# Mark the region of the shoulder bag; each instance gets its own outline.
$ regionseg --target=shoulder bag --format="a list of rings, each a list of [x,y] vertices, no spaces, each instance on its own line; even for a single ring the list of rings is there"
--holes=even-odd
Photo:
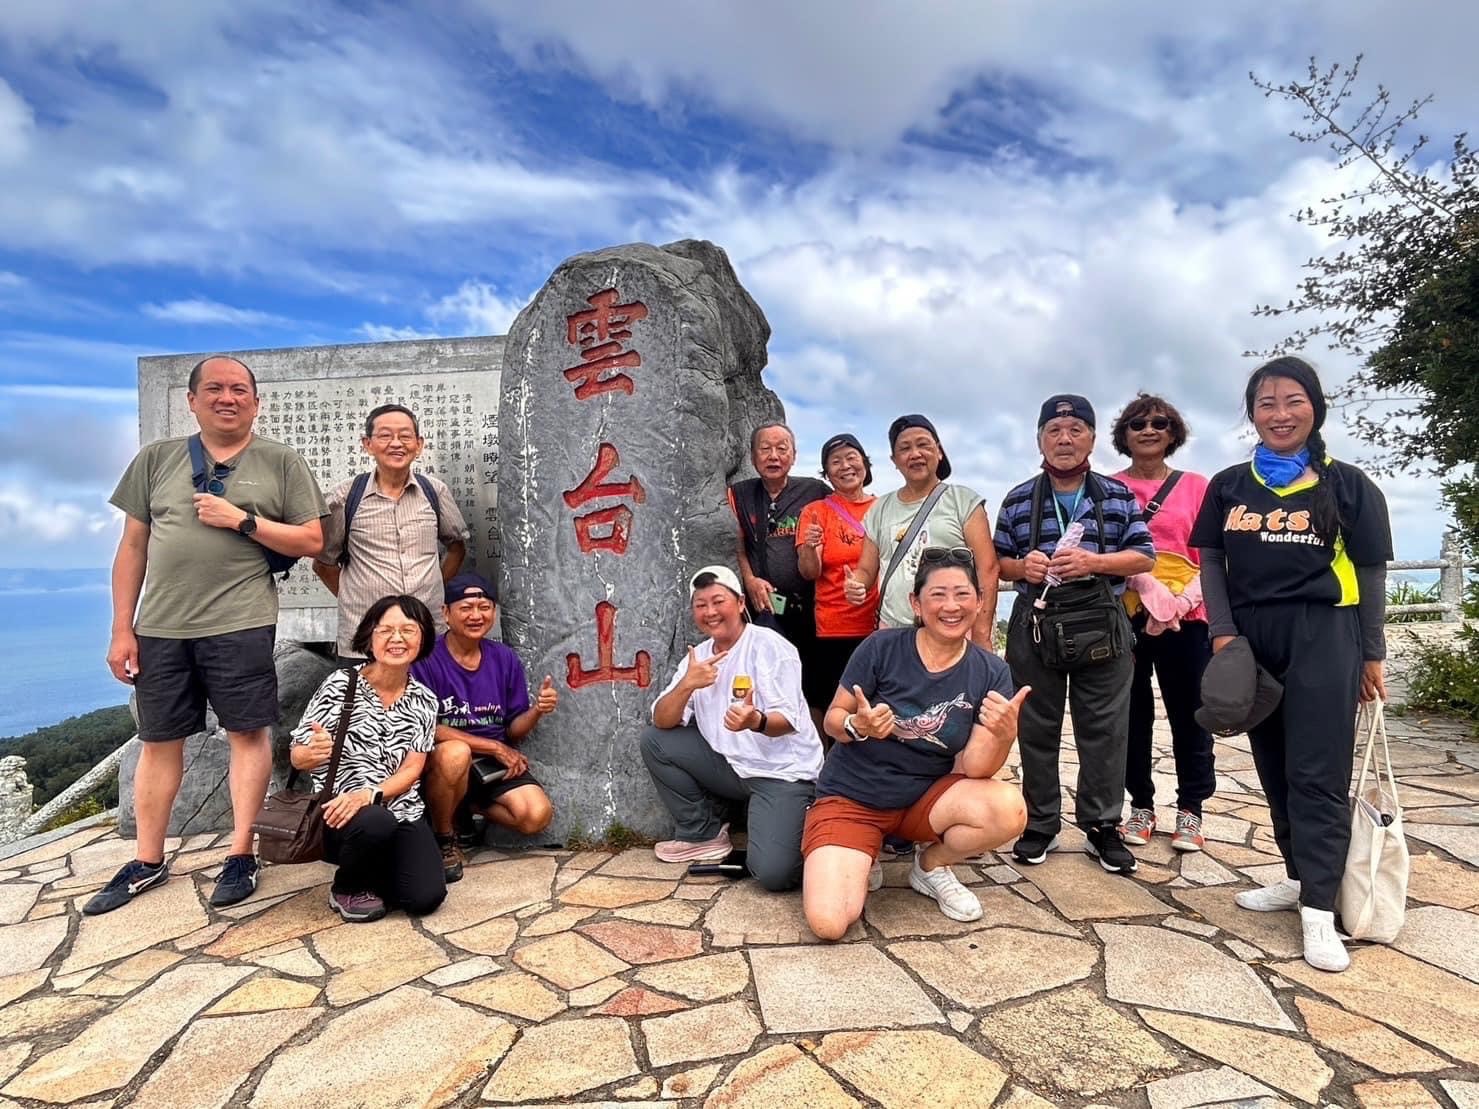
[[[1337,895],[1337,905],[1345,931],[1353,938],[1390,944],[1403,925],[1410,866],[1409,854],[1403,833],[1402,816],[1388,745],[1381,700],[1361,704],[1357,719],[1358,738],[1364,728],[1366,746],[1356,786],[1351,796],[1351,835],[1343,877]],[[1381,743],[1381,760],[1375,764],[1372,786],[1367,786],[1367,775],[1372,771],[1378,735]]]
[[[1032,641],[1041,661],[1048,668],[1063,672],[1071,672],[1118,659],[1128,649],[1129,629],[1123,606],[1106,580],[1097,575],[1063,582],[1046,591],[1039,586],[1030,614]],[[1037,549],[1040,536],[1042,511],[1049,492],[1049,479],[1045,472],[1034,486],[1031,505],[1032,516],[1028,552]],[[1085,493],[1091,497],[1097,526],[1096,542],[1102,551],[1106,542],[1101,490],[1092,473],[1085,475]]]
[[[875,618],[875,627],[879,626],[885,593],[888,584],[914,542],[933,508],[941,498],[948,487],[945,482],[940,482],[921,504],[900,542],[896,545],[886,569],[878,583],[879,606]]]

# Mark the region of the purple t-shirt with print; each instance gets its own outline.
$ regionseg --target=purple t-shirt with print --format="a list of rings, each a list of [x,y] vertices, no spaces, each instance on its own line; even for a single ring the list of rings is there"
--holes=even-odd
[[[482,738],[508,742],[505,733],[508,723],[530,708],[526,673],[515,652],[503,643],[487,640],[481,640],[482,659],[477,671],[468,671],[451,656],[445,635],[438,639],[430,655],[412,666],[413,676],[429,688],[438,700],[437,724],[450,726]]]

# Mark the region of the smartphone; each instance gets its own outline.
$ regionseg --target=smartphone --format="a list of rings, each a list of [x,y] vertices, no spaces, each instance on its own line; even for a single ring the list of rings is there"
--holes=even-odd
[[[687,874],[691,876],[700,876],[717,875],[737,879],[748,876],[747,855],[746,850],[732,850],[724,859],[714,862],[694,862],[688,867]]]
[[[786,596],[778,592],[772,592],[770,600],[772,610],[775,615],[784,615],[786,609],[787,601]]]

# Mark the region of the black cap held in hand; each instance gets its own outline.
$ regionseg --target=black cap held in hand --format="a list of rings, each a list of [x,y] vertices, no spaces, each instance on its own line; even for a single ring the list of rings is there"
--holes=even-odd
[[[1205,668],[1201,685],[1202,706],[1195,713],[1196,722],[1214,734],[1226,736],[1245,732],[1261,723],[1278,707],[1283,695],[1283,687],[1270,673],[1258,664],[1246,637],[1237,636],[1216,653]]]

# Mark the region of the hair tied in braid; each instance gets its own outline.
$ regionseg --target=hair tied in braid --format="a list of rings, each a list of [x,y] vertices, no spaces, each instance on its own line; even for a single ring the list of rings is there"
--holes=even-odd
[[[1293,356],[1283,356],[1264,363],[1251,374],[1245,390],[1245,411],[1250,423],[1253,419],[1257,392],[1264,381],[1270,378],[1282,378],[1292,381],[1303,389],[1310,401],[1314,414],[1312,430],[1305,444],[1310,454],[1310,465],[1320,479],[1312,493],[1312,512],[1315,529],[1332,547],[1343,526],[1339,505],[1339,471],[1327,463],[1327,450],[1321,432],[1327,413],[1327,404],[1317,373],[1306,360]]]

